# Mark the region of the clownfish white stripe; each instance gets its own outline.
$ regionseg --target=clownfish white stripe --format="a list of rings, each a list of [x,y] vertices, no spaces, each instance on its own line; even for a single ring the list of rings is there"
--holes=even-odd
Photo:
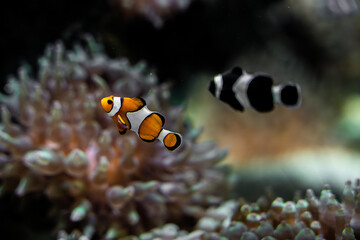
[[[163,128],[158,137],[158,141],[159,140],[163,143],[164,143],[164,139],[170,132],[171,134],[171,131],[164,129]]]
[[[247,89],[250,82],[252,81],[253,77],[252,75],[248,74],[244,71],[243,75],[240,76],[236,81],[232,88],[234,93],[236,93],[235,98],[246,108],[251,108],[251,105],[248,98],[247,93]]]
[[[221,91],[223,87],[223,82],[222,75],[219,75],[215,76],[214,80],[216,87],[216,98],[218,98],[219,100],[221,92]]]
[[[139,128],[142,123],[146,117],[147,118],[152,112],[145,106],[138,111],[134,112],[130,112],[126,113],[126,115],[128,119],[131,123],[131,130],[135,132],[138,136],[139,134]]]
[[[113,106],[110,112],[106,113],[108,114],[108,116],[112,117],[120,110],[121,106],[121,101],[120,97],[113,97]]]

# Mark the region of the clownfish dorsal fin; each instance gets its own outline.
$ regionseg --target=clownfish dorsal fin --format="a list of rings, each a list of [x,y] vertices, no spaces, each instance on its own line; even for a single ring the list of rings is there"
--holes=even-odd
[[[232,73],[240,76],[241,74],[242,76],[243,70],[239,67],[238,66],[234,67],[231,71]]]
[[[146,105],[146,101],[142,98],[140,97],[133,97],[135,98],[131,98],[137,106],[137,110],[139,110],[145,106]]]

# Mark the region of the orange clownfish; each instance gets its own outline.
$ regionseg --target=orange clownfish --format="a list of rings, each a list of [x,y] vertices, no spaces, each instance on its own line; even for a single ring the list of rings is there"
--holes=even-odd
[[[181,144],[182,139],[180,134],[163,129],[165,118],[159,113],[150,111],[147,107],[144,99],[136,97],[135,98],[121,97],[109,96],[102,99],[101,102],[102,107],[107,114],[111,117],[116,124],[120,134],[123,135],[129,130],[134,131],[144,142],[152,142],[158,139],[161,141],[168,150],[172,151],[178,148]]]

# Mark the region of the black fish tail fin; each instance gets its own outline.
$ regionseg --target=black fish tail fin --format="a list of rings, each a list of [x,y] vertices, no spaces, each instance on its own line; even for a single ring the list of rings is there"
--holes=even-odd
[[[275,103],[283,105],[286,107],[291,108],[298,108],[301,104],[301,89],[299,85],[294,83],[289,82],[289,83],[280,84],[280,85],[273,86],[272,90],[274,97],[274,99]]]

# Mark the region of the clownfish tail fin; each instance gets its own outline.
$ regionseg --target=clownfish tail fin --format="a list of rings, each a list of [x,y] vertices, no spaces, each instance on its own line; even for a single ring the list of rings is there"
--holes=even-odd
[[[159,135],[158,139],[161,141],[168,150],[173,151],[177,149],[181,144],[182,140],[182,138],[180,134],[163,129]]]

